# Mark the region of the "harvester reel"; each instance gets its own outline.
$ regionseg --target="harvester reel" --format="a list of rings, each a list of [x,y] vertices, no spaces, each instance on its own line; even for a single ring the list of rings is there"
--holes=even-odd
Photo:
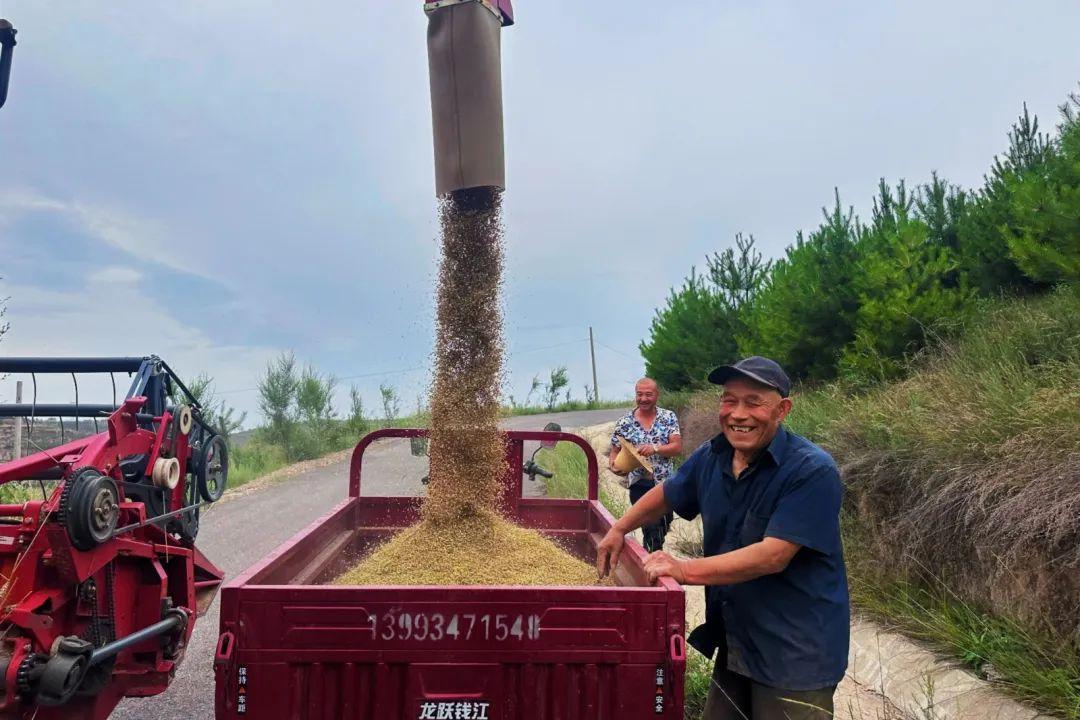
[[[73,546],[82,551],[89,551],[111,538],[119,519],[119,492],[116,484],[111,477],[102,474],[94,468],[83,468],[68,478],[61,496],[60,507],[60,519],[64,523]]]
[[[215,435],[202,445],[197,465],[196,478],[199,493],[206,502],[215,502],[221,498],[226,488],[228,472],[228,448],[224,438],[220,435]]]

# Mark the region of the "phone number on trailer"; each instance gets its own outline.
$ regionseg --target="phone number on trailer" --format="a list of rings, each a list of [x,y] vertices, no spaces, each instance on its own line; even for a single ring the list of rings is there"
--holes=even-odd
[[[386,641],[460,641],[479,640],[500,642],[509,640],[534,641],[540,637],[540,615],[476,614],[460,614],[446,615],[439,613],[385,613],[369,616],[377,638]]]

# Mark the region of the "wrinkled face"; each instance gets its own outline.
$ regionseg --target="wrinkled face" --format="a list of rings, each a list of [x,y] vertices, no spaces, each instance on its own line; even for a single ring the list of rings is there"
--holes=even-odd
[[[791,408],[791,399],[783,398],[773,389],[746,379],[733,378],[725,384],[720,403],[719,416],[723,434],[734,449],[751,455],[767,446]]]
[[[655,383],[646,381],[637,382],[635,389],[636,403],[637,408],[646,413],[650,413],[655,409],[658,398],[659,392]]]

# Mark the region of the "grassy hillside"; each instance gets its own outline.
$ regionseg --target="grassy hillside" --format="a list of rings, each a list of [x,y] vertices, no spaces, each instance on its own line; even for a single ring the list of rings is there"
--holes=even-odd
[[[937,642],[984,675],[997,679],[1016,694],[1064,717],[1080,718],[1080,375],[1080,294],[1066,287],[1036,299],[985,301],[956,340],[927,349],[908,369],[907,378],[855,392],[841,383],[797,394],[789,426],[825,446],[841,464],[846,488],[844,530],[854,598],[862,609],[893,620],[913,634]],[[696,440],[715,432],[715,398],[705,395],[691,400],[683,422]]]

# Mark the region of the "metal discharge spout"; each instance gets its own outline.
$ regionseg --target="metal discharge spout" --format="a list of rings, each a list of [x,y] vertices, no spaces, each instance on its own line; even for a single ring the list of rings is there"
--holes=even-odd
[[[510,0],[440,0],[425,3],[424,8],[428,16],[427,36],[435,161],[436,195],[440,197],[450,195],[455,201],[489,195],[505,187],[500,38],[502,27],[514,23]]]

